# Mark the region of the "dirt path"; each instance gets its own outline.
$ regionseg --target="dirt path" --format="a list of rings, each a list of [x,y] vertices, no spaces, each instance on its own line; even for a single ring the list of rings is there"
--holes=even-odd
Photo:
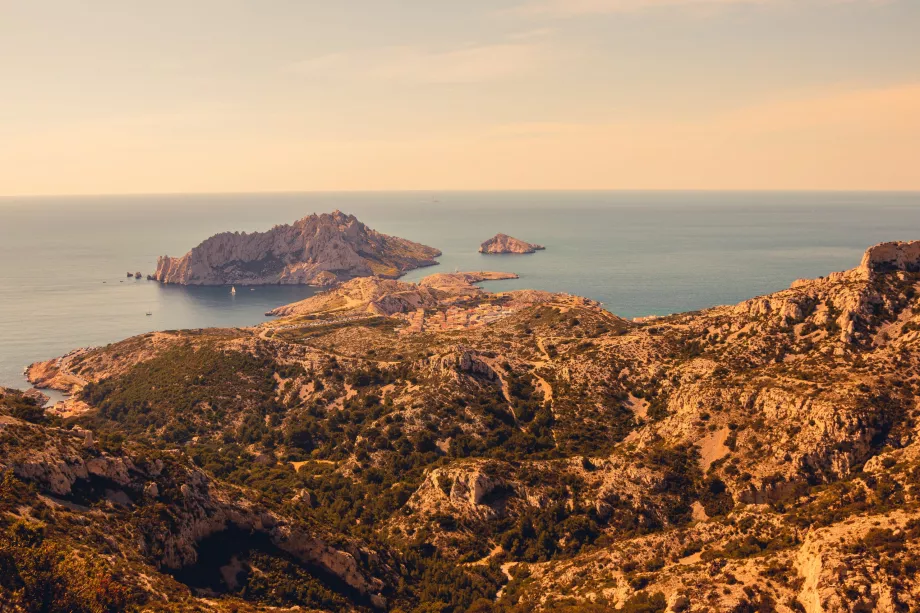
[[[494,360],[485,358],[481,358],[495,374],[499,381],[503,397],[506,400],[509,410],[517,423],[518,419],[514,409],[510,393],[510,386],[502,375],[500,368],[498,368]]]
[[[539,376],[533,373],[534,378],[536,379],[542,390],[544,395],[544,400],[550,403],[552,409],[553,399],[553,388],[546,380]]]
[[[556,415],[554,407],[554,403],[553,388],[546,380],[534,373],[533,376],[542,389],[544,396],[544,402],[548,402],[550,411],[555,423]],[[550,431],[554,442],[554,446],[558,447],[558,443],[556,437],[554,428],[550,427]]]
[[[501,553],[503,549],[501,545],[496,545],[487,555],[482,558],[478,560],[473,562],[467,563],[468,566],[487,566],[492,558]]]
[[[337,464],[335,462],[328,460],[308,460],[304,461],[294,461],[290,462],[296,473],[305,465],[313,463],[331,465],[335,466]]]
[[[545,359],[544,361],[538,364],[542,365],[552,360],[552,358],[549,354],[545,347],[544,340],[540,337],[536,337],[535,341],[538,348],[540,352],[544,355]]]
[[[501,570],[508,580],[509,582],[513,580],[513,577],[510,571],[512,567],[516,566],[519,562],[508,562],[501,565]],[[501,597],[504,591],[504,585],[496,594],[495,599],[497,602]]]
[[[353,323],[358,321],[376,319],[379,315],[365,315],[364,314],[335,319],[324,319],[316,320],[300,324],[291,324],[279,326],[263,325],[263,330],[259,333],[259,337],[264,340],[268,339],[268,332],[274,332],[301,329],[318,327],[343,323]]]

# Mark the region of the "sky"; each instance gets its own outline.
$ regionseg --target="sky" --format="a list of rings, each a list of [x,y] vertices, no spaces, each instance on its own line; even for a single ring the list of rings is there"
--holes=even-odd
[[[0,195],[368,190],[621,189],[920,190],[920,0],[96,0],[0,0]]]

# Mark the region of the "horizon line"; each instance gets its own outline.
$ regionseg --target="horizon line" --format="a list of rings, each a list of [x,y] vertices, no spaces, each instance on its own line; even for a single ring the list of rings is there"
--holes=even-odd
[[[526,188],[470,189],[426,189],[422,188],[390,189],[265,190],[243,191],[205,191],[123,192],[35,193],[0,195],[0,201],[19,199],[74,198],[160,197],[181,196],[229,196],[252,195],[297,195],[320,194],[435,194],[512,193],[705,193],[743,194],[748,193],[781,193],[871,194],[920,194],[920,187],[912,189],[871,189],[795,188],[735,188],[729,189],[713,188],[590,188],[530,189]]]

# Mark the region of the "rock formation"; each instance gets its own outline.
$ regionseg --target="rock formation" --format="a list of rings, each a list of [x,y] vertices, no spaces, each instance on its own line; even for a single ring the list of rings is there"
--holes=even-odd
[[[423,278],[418,284],[378,278],[362,278],[354,279],[338,287],[299,302],[279,307],[266,314],[273,316],[303,315],[321,313],[354,314],[368,312],[387,316],[413,309],[435,307],[445,299],[480,295],[484,291],[472,284],[484,281],[519,278],[515,274],[496,272],[467,272],[463,273],[440,273]]]
[[[352,216],[336,211],[331,214],[311,215],[289,225],[279,225],[266,232],[246,233],[222,233],[209,238],[181,258],[160,256],[154,279],[164,283],[187,285],[236,285],[295,284],[327,285],[357,277],[376,276],[394,279],[410,269],[437,264],[434,258],[441,254],[436,249],[400,238],[382,234],[371,229]]]
[[[860,271],[875,272],[884,272],[897,271],[916,272],[920,271],[920,241],[903,242],[899,241],[882,243],[872,247],[866,251],[859,268]]]
[[[546,248],[541,245],[528,243],[505,234],[499,233],[492,238],[482,243],[478,252],[485,254],[528,254],[533,253],[538,250],[543,250]]]

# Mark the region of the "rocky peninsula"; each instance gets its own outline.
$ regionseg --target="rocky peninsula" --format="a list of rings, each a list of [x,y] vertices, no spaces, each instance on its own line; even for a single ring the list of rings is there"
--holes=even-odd
[[[544,246],[523,241],[505,234],[499,233],[492,238],[482,243],[478,252],[485,254],[528,254],[533,253],[538,250],[545,250]]]
[[[635,321],[623,320],[587,298],[527,289],[492,293],[474,285],[490,273],[436,274],[414,284],[376,277],[356,278],[289,307],[258,327],[154,332],[32,366],[29,380],[70,389],[74,404],[63,418],[21,393],[0,389],[0,556],[14,571],[0,573],[0,601],[22,611],[51,590],[92,602],[67,602],[67,611],[110,610],[265,612],[280,610],[550,612],[894,612],[920,610],[920,243],[886,243],[870,248],[857,268],[794,282],[789,288],[735,304]],[[20,576],[37,577],[28,593],[19,587]]]
[[[211,237],[180,258],[160,256],[153,279],[168,284],[193,285],[230,285],[306,284],[324,286],[358,277],[376,276],[396,279],[408,270],[436,264],[435,258],[442,254],[439,250],[404,239],[383,234],[369,228],[355,217],[336,210],[332,214],[310,215],[291,224],[279,225],[266,232],[225,232]]]

